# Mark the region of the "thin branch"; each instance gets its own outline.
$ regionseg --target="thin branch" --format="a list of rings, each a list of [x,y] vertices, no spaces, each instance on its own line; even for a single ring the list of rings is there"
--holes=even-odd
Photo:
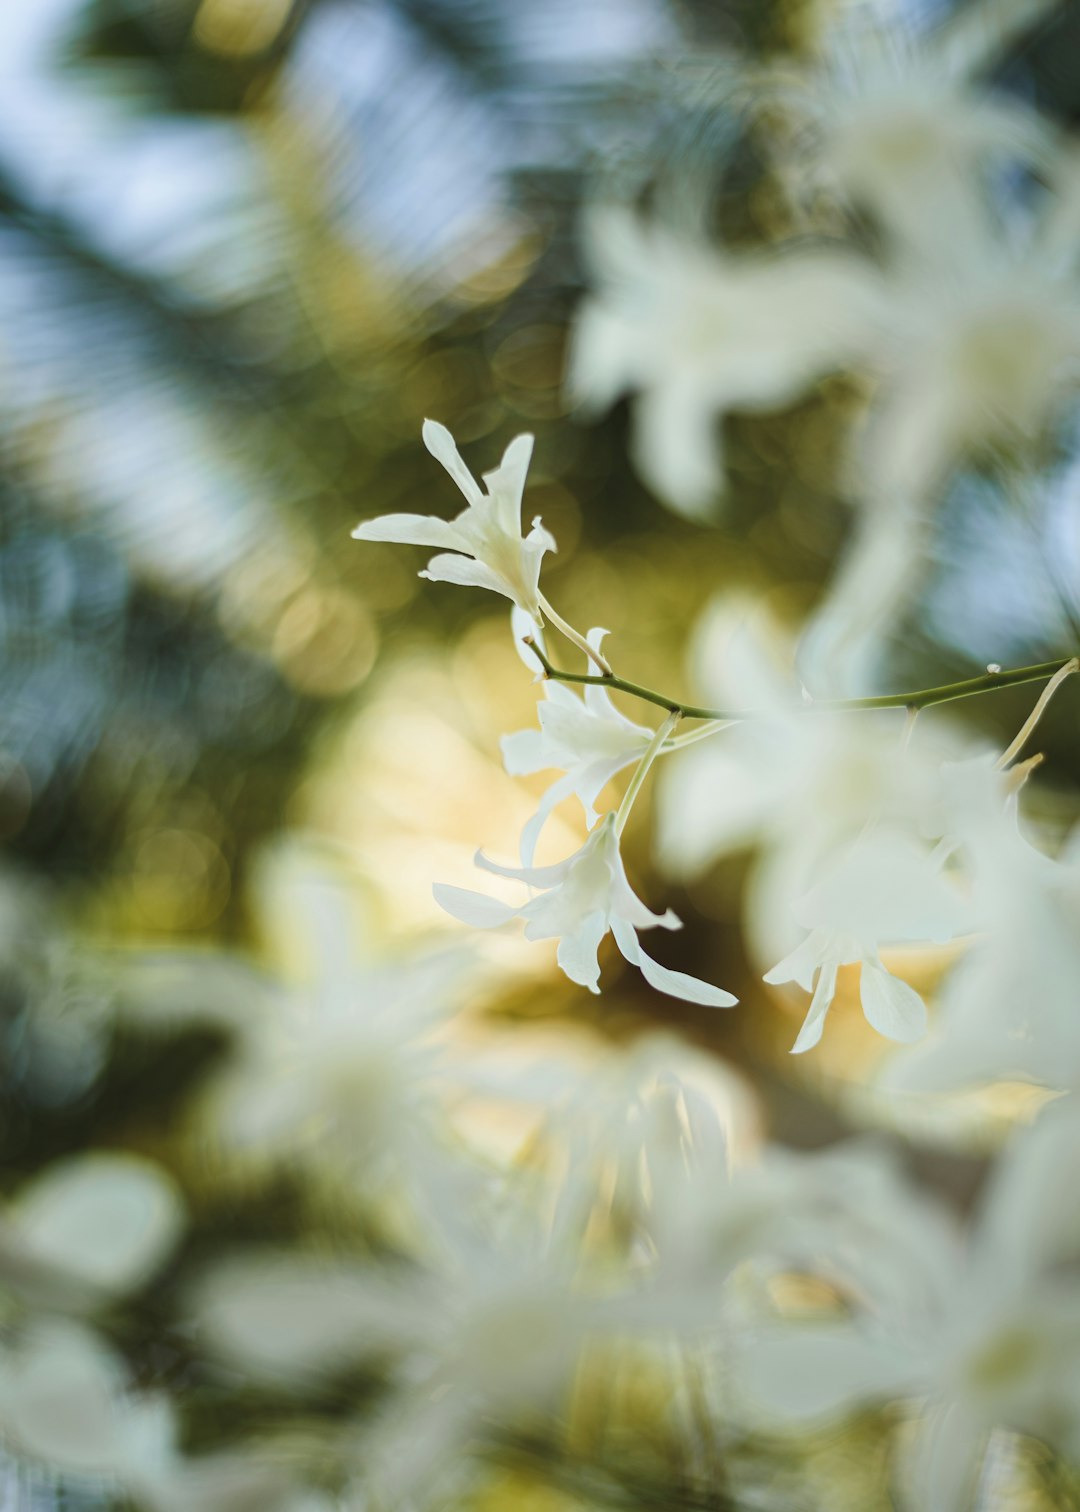
[[[811,700],[790,706],[790,713],[851,712],[880,709],[901,709],[916,710],[1009,687],[1051,679],[1073,661],[1074,657],[1061,657],[1053,661],[1005,670],[997,669],[976,677],[917,691],[840,700]],[[545,676],[553,680],[575,684],[598,685],[642,699],[685,719],[729,721],[761,718],[763,710],[731,711],[685,704],[667,695],[613,674],[590,675],[568,672],[554,666],[533,638],[525,636],[525,641],[542,665]]]

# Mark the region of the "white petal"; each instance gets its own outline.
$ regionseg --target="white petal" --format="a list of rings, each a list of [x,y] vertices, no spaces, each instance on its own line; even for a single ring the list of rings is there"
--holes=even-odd
[[[426,418],[422,428],[423,441],[430,454],[438,460],[454,480],[465,497],[474,505],[482,501],[482,493],[462,459],[451,434],[447,428],[438,422]]]
[[[826,1015],[835,995],[837,968],[835,962],[827,962],[822,966],[816,987],[805,1019],[791,1053],[796,1054],[804,1053],[815,1046],[821,1039]]]
[[[435,900],[444,911],[465,924],[478,928],[498,928],[516,916],[517,910],[496,899],[480,893],[445,884],[435,883],[432,890]]]
[[[500,743],[505,771],[510,775],[528,775],[548,768],[552,765],[542,731],[530,729],[515,732],[501,737]]]
[[[419,576],[435,581],[451,583],[456,585],[482,588],[513,599],[514,595],[508,582],[484,563],[457,554],[441,554],[432,558]]]
[[[572,774],[567,774],[550,786],[542,796],[536,812],[523,828],[520,839],[519,846],[523,867],[531,870],[536,845],[543,826],[555,807],[574,792],[575,782]]]
[[[360,524],[352,532],[352,538],[369,541],[419,545],[444,549],[463,550],[463,541],[453,524],[435,516],[402,513],[386,515]]]
[[[498,468],[484,474],[483,478],[501,528],[507,535],[516,536],[521,533],[521,506],[525,483],[534,443],[532,434],[521,434],[508,445]]]
[[[92,1285],[113,1291],[129,1290],[145,1280],[174,1246],[184,1223],[182,1203],[174,1183],[160,1167],[131,1155],[93,1153],[56,1162],[20,1193],[12,1210],[13,1225],[30,1254],[42,1263],[63,1270]]]
[[[917,992],[906,983],[893,976],[878,963],[867,961],[863,963],[860,993],[865,1018],[877,1032],[890,1039],[910,1043],[922,1038],[927,1028],[927,1012],[925,1004]]]
[[[560,941],[557,952],[558,963],[567,976],[573,981],[595,993],[599,992],[599,966],[597,956],[600,943],[608,931],[608,922],[603,912],[598,910],[587,916],[573,934],[564,935]]]
[[[572,863],[578,859],[578,852],[562,861],[546,867],[537,867],[525,866],[519,868],[507,867],[490,860],[479,850],[474,857],[475,865],[494,874],[523,882],[530,886],[545,889],[555,887],[563,881]]]
[[[910,1460],[913,1499],[920,1508],[933,1508],[935,1512],[967,1512],[975,1495],[987,1436],[985,1427],[964,1404],[958,1402],[934,1408],[920,1428]]]
[[[654,960],[643,950],[633,928],[623,920],[613,920],[612,929],[619,949],[626,959],[640,969],[646,981],[657,990],[687,1002],[713,1007],[730,1007],[737,1003],[737,998],[727,992],[684,973],[667,968]]]
[[[738,1377],[751,1401],[771,1416],[792,1423],[822,1421],[838,1418],[863,1404],[887,1400],[901,1393],[906,1384],[908,1360],[885,1342],[867,1339],[848,1326],[793,1326],[791,1332],[759,1340],[741,1360]]]
[[[765,974],[763,980],[771,986],[794,982],[807,991],[812,990],[815,974],[823,964],[827,953],[827,941],[822,931],[813,931],[791,952]]]

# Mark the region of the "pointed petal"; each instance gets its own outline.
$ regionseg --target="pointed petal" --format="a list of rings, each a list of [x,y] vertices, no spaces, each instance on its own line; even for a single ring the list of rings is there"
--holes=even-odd
[[[479,587],[513,599],[514,595],[507,581],[485,564],[465,556],[441,554],[432,558],[419,575],[432,581],[440,581],[464,586]]]
[[[445,884],[435,883],[432,890],[435,900],[444,911],[465,924],[482,929],[499,927],[516,916],[517,910],[487,895]]]
[[[501,527],[508,535],[517,536],[521,534],[521,507],[527,472],[532,454],[534,437],[527,433],[518,436],[508,445],[498,468],[483,474],[483,481],[494,505],[495,513]]]
[[[608,929],[608,922],[604,913],[598,909],[584,918],[576,931],[561,938],[557,952],[558,964],[571,980],[595,993],[599,992],[599,979],[598,948]]]
[[[438,422],[426,418],[422,428],[423,441],[430,454],[446,469],[470,504],[474,505],[480,502],[483,496],[471,473],[465,465],[449,430]]]
[[[862,968],[860,996],[866,1019],[877,1032],[888,1038],[907,1043],[921,1039],[927,1030],[927,1010],[922,998],[906,983],[893,976],[879,962],[865,961]]]
[[[435,516],[402,513],[385,515],[358,525],[352,532],[352,538],[376,542],[388,542],[456,550],[464,549],[461,537],[453,524]]]
[[[532,863],[540,832],[554,808],[574,792],[574,780],[572,774],[567,774],[550,786],[542,796],[536,812],[523,828],[519,844],[520,854],[524,868],[532,869]]]
[[[835,994],[837,967],[835,962],[827,962],[822,966],[816,987],[806,1017],[791,1051],[792,1055],[804,1053],[815,1046],[821,1039],[826,1016]]]
[[[476,865],[494,874],[520,881],[537,888],[548,889],[557,886],[564,878],[571,864],[577,859],[578,853],[558,863],[545,867],[532,867],[524,866],[519,868],[507,867],[492,861],[478,851],[474,859]]]
[[[651,958],[641,946],[634,929],[624,920],[612,920],[612,930],[619,948],[626,959],[640,969],[646,981],[658,991],[685,1001],[711,1007],[731,1007],[738,1001],[729,993],[686,974],[665,967]]]

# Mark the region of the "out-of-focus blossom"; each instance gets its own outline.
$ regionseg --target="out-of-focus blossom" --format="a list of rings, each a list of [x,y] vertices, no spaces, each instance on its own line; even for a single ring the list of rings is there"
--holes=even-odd
[[[887,831],[874,830],[836,860],[807,895],[793,906],[794,917],[811,932],[800,945],[765,975],[770,984],[794,981],[814,995],[792,1051],[807,1051],[820,1041],[827,1012],[835,993],[840,966],[860,963],[860,1001],[869,1024],[887,1038],[908,1042],[920,1039],[926,1030],[927,1010],[919,994],[883,966],[879,952],[881,945],[947,941],[962,926],[963,914],[957,893],[945,883],[937,863],[902,838]]]
[[[744,1357],[741,1378],[748,1396],[775,1419],[804,1425],[840,1417],[863,1406],[916,1397],[921,1401],[921,1420],[906,1487],[912,1508],[961,1512],[972,1504],[987,1437],[998,1426],[1049,1439],[1071,1453],[1080,1424],[1080,1374],[1076,1365],[1080,1330],[1080,1302],[1073,1271],[1080,1241],[1071,1207],[1060,1200],[1060,1170],[1076,1155],[1077,1111],[1070,1105],[1045,1111],[1033,1132],[1019,1137],[995,1173],[967,1251],[958,1251],[952,1269],[934,1279],[922,1317],[909,1310],[876,1315],[863,1305],[850,1318],[790,1326],[755,1341]]]
[[[780,627],[762,610],[751,611],[747,600],[723,597],[715,601],[699,625],[691,650],[691,674],[710,705],[751,714],[745,721],[666,759],[659,785],[659,844],[662,860],[676,876],[699,876],[713,861],[753,846],[759,854],[747,901],[751,943],[767,960],[795,945],[790,909],[813,886],[828,858],[856,840],[870,821],[916,835],[938,792],[939,759],[918,741],[901,742],[903,711],[853,714],[816,713],[781,666],[791,649]]]
[[[540,830],[557,804],[574,794],[580,799],[590,830],[600,819],[594,804],[607,781],[643,755],[654,733],[647,727],[635,724],[616,709],[605,687],[585,686],[583,699],[565,685],[548,678],[544,683],[545,701],[538,706],[540,730],[523,730],[504,736],[500,742],[506,770],[511,775],[526,775],[548,769],[562,769],[565,774],[546,791],[533,818],[525,825],[520,840],[521,860],[526,867],[532,863]],[[537,636],[541,633],[514,610],[515,641],[519,643],[523,633]],[[586,636],[589,645],[599,652],[606,630],[594,627]]]
[[[498,468],[483,475],[486,492],[480,490],[461,458],[450,432],[442,424],[426,419],[423,428],[424,443],[451,476],[467,500],[467,508],[451,522],[427,515],[386,515],[359,525],[352,533],[355,539],[412,544],[442,548],[420,575],[432,580],[484,588],[507,597],[535,621],[542,621],[538,587],[541,561],[545,552],[556,549],[555,541],[536,518],[527,538],[521,535],[522,496],[533,443],[531,435],[521,435],[509,444]]]
[[[605,410],[624,392],[634,392],[634,454],[643,478],[677,512],[699,520],[713,513],[725,481],[717,421],[728,411],[780,409],[824,375],[851,367],[870,353],[876,328],[879,290],[873,268],[852,254],[823,250],[784,254],[730,255],[691,241],[622,209],[595,210],[587,224],[586,245],[597,288],[580,313],[574,336],[568,380],[571,396],[589,411]]]
[[[841,17],[823,30],[820,62],[816,69],[776,71],[773,90],[762,91],[772,105],[778,97],[792,112],[790,173],[797,195],[810,186],[829,189],[861,210],[870,210],[903,245],[923,250],[966,234],[991,168],[1036,161],[1047,153],[1049,134],[1040,119],[1023,104],[974,80],[1015,33],[1051,7],[1055,0],[1019,0],[1007,15],[979,3],[967,8],[979,18],[961,17],[961,24],[918,32],[907,18],[893,16],[889,25],[868,6],[847,21]]]
[[[281,953],[296,962],[295,981],[266,996],[262,1014],[241,1028],[231,1062],[213,1090],[218,1124],[234,1148],[271,1160],[315,1158],[351,1172],[373,1190],[391,1178],[409,1186],[409,1174],[439,1151],[438,1086],[447,1073],[437,1040],[439,1029],[459,1007],[470,974],[464,952],[417,952],[402,960],[373,961],[358,943],[354,895],[340,878],[301,842],[283,843],[262,858],[262,903],[269,923],[293,936]]]
[[[50,1299],[67,1304],[105,1302],[142,1285],[172,1251],[185,1223],[183,1203],[172,1179],[160,1166],[132,1155],[101,1151],[72,1156],[50,1165],[18,1191],[0,1218],[0,1281],[30,1299]]]
[[[623,957],[638,967],[651,986],[670,995],[707,1006],[728,1007],[737,1001],[731,994],[653,961],[640,947],[637,931],[658,926],[670,929],[681,928],[681,922],[669,908],[663,915],[652,912],[636,897],[627,880],[620,852],[614,814],[608,814],[579,851],[553,866],[511,868],[498,865],[477,852],[476,864],[497,875],[512,878],[538,890],[537,895],[517,909],[484,894],[442,884],[434,885],[435,900],[454,917],[476,928],[495,928],[517,917],[525,921],[525,936],[532,940],[558,938],[558,962],[568,977],[593,992],[599,992],[598,946],[610,931]]]
[[[1075,984],[1080,981],[1080,833],[1075,832],[1057,860],[1035,849],[1021,833],[1015,799],[1006,801],[1005,780],[989,761],[960,763],[947,774],[950,843],[960,848],[972,879],[973,904],[980,932],[939,993],[939,1013],[933,1034],[917,1049],[897,1059],[884,1073],[885,1084],[894,1089],[934,1091],[1000,1079],[1026,1079],[1053,1088],[1073,1088],[1080,1084],[1080,1028],[1075,1011]]]

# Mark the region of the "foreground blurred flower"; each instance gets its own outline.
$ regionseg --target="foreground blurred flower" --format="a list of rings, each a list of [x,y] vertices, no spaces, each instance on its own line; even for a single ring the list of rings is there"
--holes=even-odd
[[[516,605],[537,620],[542,620],[539,575],[543,553],[556,549],[556,542],[537,517],[527,538],[521,535],[522,496],[533,444],[531,435],[517,436],[506,449],[499,467],[483,476],[488,492],[482,492],[461,458],[450,432],[442,424],[426,419],[422,430],[425,445],[452,477],[467,500],[469,506],[451,522],[425,515],[400,514],[383,516],[359,525],[352,533],[356,539],[444,548],[420,575],[435,581],[485,588],[511,599]]]
[[[172,1251],[186,1223],[182,1201],[173,1181],[161,1167],[135,1156],[104,1151],[86,1153],[55,1162],[21,1188],[0,1218],[0,1281],[28,1301],[70,1304],[107,1302],[142,1285]]]
[[[585,239],[598,289],[579,315],[570,359],[569,386],[572,398],[592,412],[606,410],[624,391],[636,390],[634,453],[644,480],[678,512],[692,518],[708,518],[723,487],[723,463],[716,422],[729,410],[780,409],[824,375],[847,367],[864,351],[874,326],[876,279],[867,265],[851,255],[821,252],[736,257],[688,240],[619,208],[593,211]]]
[[[1061,1201],[1061,1174],[1076,1157],[1077,1110],[1069,1103],[1045,1110],[1034,1130],[1019,1137],[995,1172],[967,1249],[956,1247],[951,1264],[941,1267],[944,1251],[933,1241],[937,1223],[929,1210],[925,1306],[887,1309],[878,1317],[858,1298],[851,1315],[810,1325],[794,1324],[756,1340],[742,1361],[741,1381],[747,1395],[774,1418],[802,1428],[835,1419],[865,1406],[903,1399],[921,1398],[922,1414],[917,1442],[908,1462],[908,1503],[917,1512],[965,1512],[972,1505],[987,1439],[994,1428],[1005,1427],[1050,1441],[1067,1453],[1075,1452],[1080,1421],[1080,1378],[1076,1365],[1080,1331],[1080,1300],[1075,1279],[1080,1240],[1074,1205]],[[914,1274],[920,1266],[920,1247],[907,1243],[907,1264]]]
[[[658,926],[677,930],[682,923],[670,909],[661,915],[651,912],[630,889],[620,854],[615,814],[608,814],[579,851],[554,866],[510,868],[500,866],[477,853],[475,864],[496,874],[518,880],[542,891],[517,909],[481,893],[437,883],[433,890],[437,902],[454,917],[476,928],[495,928],[517,917],[525,920],[525,936],[531,940],[559,938],[557,960],[568,977],[593,992],[599,992],[598,947],[610,931],[621,953],[658,990],[690,1002],[719,1007],[731,1006],[737,1001],[731,994],[655,962],[639,946],[637,931]]]

